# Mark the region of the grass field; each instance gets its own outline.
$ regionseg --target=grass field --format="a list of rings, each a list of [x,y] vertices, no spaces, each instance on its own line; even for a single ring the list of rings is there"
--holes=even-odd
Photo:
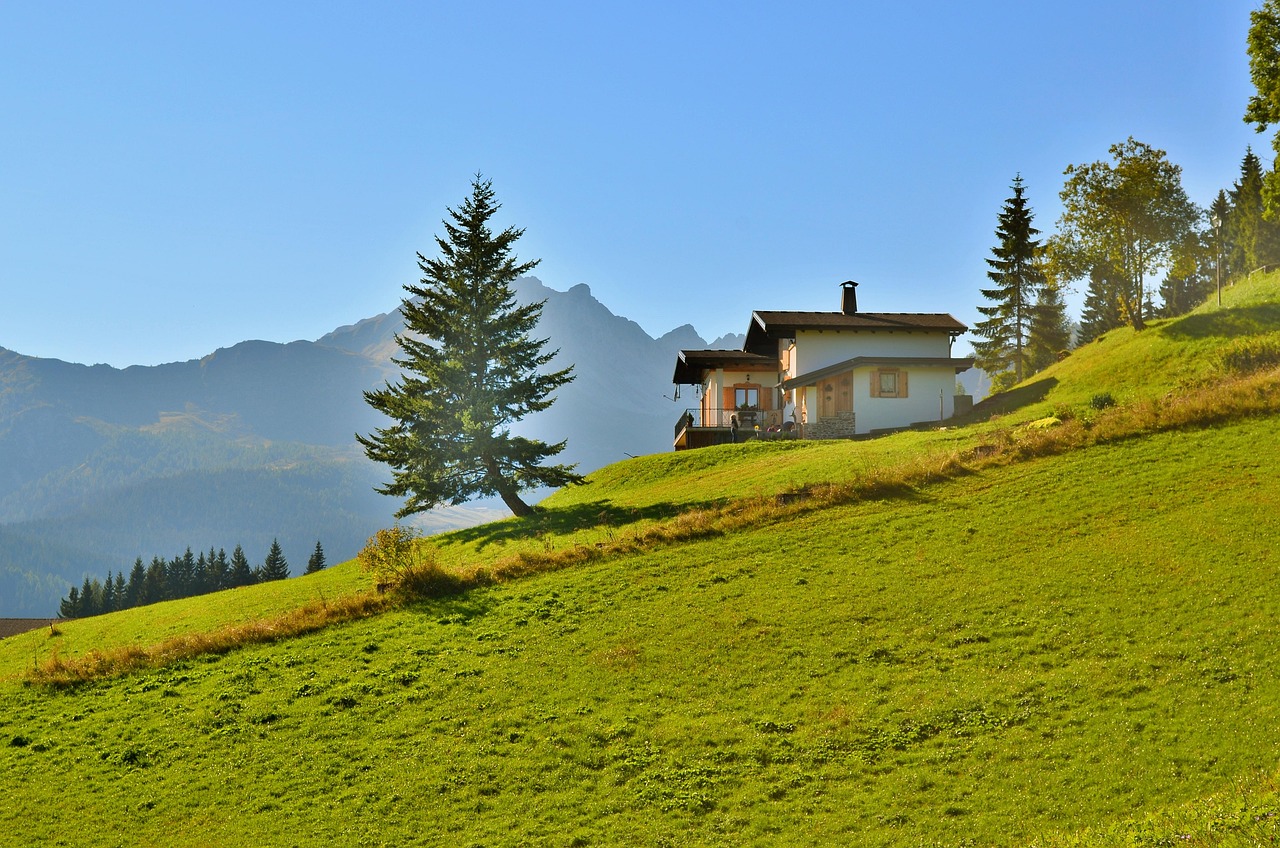
[[[873,489],[874,496],[778,509],[776,493],[892,472],[928,456],[956,456],[1050,412],[1094,415],[1088,400],[1103,390],[1132,405],[1211,379],[1224,323],[1260,336],[1280,327],[1266,307],[1280,298],[1274,277],[1228,291],[1238,315],[1204,312],[1136,334],[1121,330],[1054,367],[1052,389],[1017,411],[963,428],[862,442],[742,445],[631,460],[593,474],[591,484],[556,494],[539,517],[452,533],[435,543],[446,566],[497,562],[520,551],[597,551],[574,566],[411,605],[288,640],[192,659],[61,690],[23,683],[23,674],[56,650],[69,656],[112,645],[153,642],[368,590],[368,579],[347,562],[320,575],[61,625],[0,642],[0,828],[12,844],[93,845],[1080,845],[1261,845],[1280,840],[1277,763],[1280,758],[1280,574],[1280,476],[1274,472],[1280,415],[1259,415],[1208,427],[1176,427],[1006,463],[963,467],[935,481]],[[731,529],[638,549],[620,543],[645,528],[756,503]],[[1150,379],[1107,380],[1143,367]]]

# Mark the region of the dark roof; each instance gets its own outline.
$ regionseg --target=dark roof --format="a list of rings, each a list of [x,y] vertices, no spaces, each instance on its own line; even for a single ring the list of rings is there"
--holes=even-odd
[[[776,372],[778,368],[777,356],[766,356],[744,351],[720,350],[681,350],[678,356],[673,377],[673,383],[682,384],[701,384],[703,371],[708,369],[727,368],[738,370],[755,369]]]
[[[799,375],[781,382],[780,387],[785,390],[811,385],[826,377],[852,370],[858,367],[873,365],[896,367],[921,366],[937,366],[954,367],[957,374],[974,366],[974,358],[928,357],[885,357],[859,356]]]
[[[957,335],[967,331],[968,327],[947,313],[865,313],[777,311],[755,311],[743,345],[746,350],[773,349],[766,343],[781,338],[793,338],[798,330],[844,330],[859,331],[868,330],[945,331]]]

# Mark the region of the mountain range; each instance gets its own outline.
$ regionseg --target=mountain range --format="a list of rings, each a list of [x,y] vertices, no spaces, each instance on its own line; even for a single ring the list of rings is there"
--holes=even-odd
[[[336,329],[317,340],[281,343],[248,340],[192,361],[121,369],[34,358],[0,348],[0,616],[50,616],[71,585],[118,570],[127,573],[134,560],[241,544],[251,560],[259,561],[277,538],[297,573],[319,540],[331,562],[351,558],[373,532],[390,524],[398,503],[373,491],[388,471],[366,459],[353,438],[386,422],[363,401],[362,392],[397,377],[395,335],[404,329],[398,310]],[[520,423],[519,433],[551,441],[568,440],[563,459],[588,472],[626,456],[670,450],[671,428],[682,408],[672,401],[671,373],[678,349],[742,346],[741,335],[705,342],[689,324],[656,339],[599,303],[585,284],[560,293],[527,276],[514,284],[518,302],[546,301],[538,332],[558,354],[551,367],[575,366],[575,381],[561,389],[553,407]],[[470,525],[505,515],[495,504],[482,502],[436,510],[416,521],[426,532]]]

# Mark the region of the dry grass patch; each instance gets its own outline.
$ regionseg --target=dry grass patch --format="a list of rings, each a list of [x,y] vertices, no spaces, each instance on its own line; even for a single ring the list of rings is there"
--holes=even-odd
[[[129,645],[106,650],[94,650],[76,658],[62,658],[57,651],[46,661],[36,664],[26,676],[28,683],[60,688],[77,685],[94,680],[119,676],[142,669],[162,666],[200,655],[225,653],[247,645],[272,642],[316,631],[334,624],[376,615],[391,606],[388,599],[370,595],[354,595],[331,601],[321,599],[275,617],[224,627],[209,632],[180,635],[150,646]]]

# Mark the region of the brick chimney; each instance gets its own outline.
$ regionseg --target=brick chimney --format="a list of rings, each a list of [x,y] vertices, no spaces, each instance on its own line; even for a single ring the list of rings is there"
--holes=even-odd
[[[841,310],[843,314],[852,315],[857,313],[857,309],[856,288],[858,283],[850,280],[841,284],[842,290],[842,306]]]

